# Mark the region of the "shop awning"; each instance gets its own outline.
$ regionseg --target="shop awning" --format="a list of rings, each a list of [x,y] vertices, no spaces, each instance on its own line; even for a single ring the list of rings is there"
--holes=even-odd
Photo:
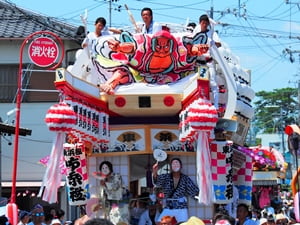
[[[280,184],[280,180],[278,179],[276,180],[253,180],[253,185],[258,186],[268,186]]]
[[[20,181],[16,182],[16,187],[40,187],[42,183],[42,181]],[[12,187],[12,182],[1,182],[2,189],[3,188]],[[60,185],[60,186],[64,186],[65,185],[65,181],[62,181]]]

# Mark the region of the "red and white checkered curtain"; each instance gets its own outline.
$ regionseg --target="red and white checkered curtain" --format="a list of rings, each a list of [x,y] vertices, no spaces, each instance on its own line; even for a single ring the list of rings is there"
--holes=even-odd
[[[213,141],[210,146],[211,152],[211,164],[213,187],[214,191],[215,203],[220,204],[227,204],[231,202],[233,198],[233,185],[232,178],[233,174],[232,163],[233,151],[232,147],[233,141]]]

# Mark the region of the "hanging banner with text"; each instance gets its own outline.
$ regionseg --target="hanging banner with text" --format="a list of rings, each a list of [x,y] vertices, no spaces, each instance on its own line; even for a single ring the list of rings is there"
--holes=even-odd
[[[64,146],[64,155],[65,163],[67,170],[67,188],[69,204],[74,206],[75,205],[82,205],[86,204],[89,197],[88,188],[88,179],[86,157],[84,151],[84,146],[82,143],[70,144],[66,143]]]

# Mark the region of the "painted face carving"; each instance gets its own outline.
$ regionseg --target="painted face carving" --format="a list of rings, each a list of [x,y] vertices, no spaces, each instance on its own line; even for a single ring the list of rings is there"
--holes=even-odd
[[[171,46],[170,39],[169,39],[165,37],[158,37],[157,40],[155,48],[155,52],[157,56],[158,55],[162,57],[165,56],[170,55],[170,50]]]
[[[179,161],[177,160],[173,160],[171,166],[172,171],[177,172],[179,172],[181,168],[181,165]]]
[[[110,171],[109,167],[105,164],[103,164],[101,169],[101,173],[105,175],[109,175],[111,171]]]

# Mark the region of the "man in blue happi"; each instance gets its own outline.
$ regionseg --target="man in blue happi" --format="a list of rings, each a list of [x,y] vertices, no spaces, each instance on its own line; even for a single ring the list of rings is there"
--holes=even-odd
[[[153,181],[156,186],[162,188],[165,196],[165,206],[162,213],[161,212],[160,218],[166,215],[173,216],[176,218],[177,222],[182,222],[188,220],[188,205],[187,198],[188,196],[193,197],[197,196],[199,192],[197,185],[191,180],[191,178],[181,172],[182,166],[182,161],[178,158],[173,158],[171,161],[171,173],[163,174],[158,175],[158,163],[153,165]]]

